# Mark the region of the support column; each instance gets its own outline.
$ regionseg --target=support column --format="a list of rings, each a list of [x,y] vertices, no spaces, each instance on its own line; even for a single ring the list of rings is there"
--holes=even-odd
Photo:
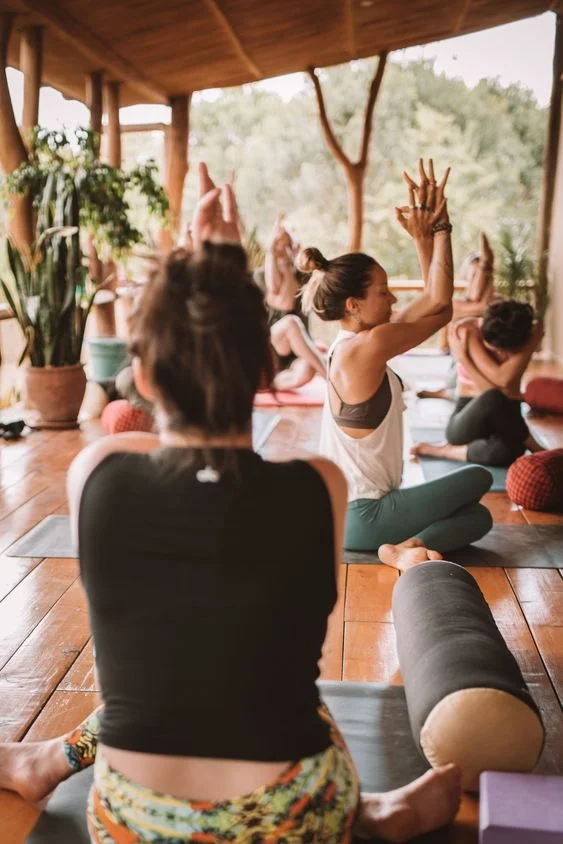
[[[96,71],[88,74],[86,78],[86,104],[90,111],[90,129],[98,135],[98,142],[97,151],[99,156],[99,146],[102,128],[103,102],[103,71]],[[91,278],[96,282],[100,283],[103,278],[103,270],[102,263],[99,259],[92,241],[89,248],[89,268]]]
[[[557,14],[555,44],[553,62],[553,77],[544,162],[543,180],[538,221],[537,252],[537,296],[540,312],[544,310],[547,300],[549,251],[551,244],[551,231],[561,123],[563,90],[563,14]],[[559,331],[563,333],[563,326],[559,326]]]
[[[188,168],[189,113],[191,94],[175,96],[170,100],[171,112],[171,122],[166,134],[164,185],[170,202],[170,227],[161,231],[160,244],[162,249],[171,249],[178,237],[181,214],[184,183]]]
[[[122,161],[121,138],[121,131],[119,110],[120,106],[120,82],[111,82],[105,86],[105,94],[106,112],[108,121],[107,128],[107,160],[111,167],[120,168]]]
[[[12,173],[27,157],[27,151],[16,122],[7,81],[6,71],[8,46],[13,24],[13,15],[4,12],[0,17],[0,164],[6,174]],[[12,199],[12,215],[10,223],[10,233],[16,244],[21,248],[29,246],[33,240],[32,206],[30,197]]]
[[[39,26],[28,26],[21,31],[20,54],[20,67],[24,77],[22,128],[23,137],[28,146],[31,133],[39,121],[39,109],[40,91],[42,79],[43,53],[43,28]]]

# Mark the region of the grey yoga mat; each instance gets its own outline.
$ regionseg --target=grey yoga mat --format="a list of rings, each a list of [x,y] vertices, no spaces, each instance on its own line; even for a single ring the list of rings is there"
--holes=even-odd
[[[47,517],[40,522],[13,545],[7,552],[7,556],[16,557],[26,557],[75,558],[77,555],[72,547],[69,517],[53,515]],[[255,411],[252,418],[253,428],[253,443],[255,451],[260,451],[279,422],[281,417],[276,413]]]
[[[433,457],[420,457],[419,462],[426,481],[431,481],[444,476],[469,464]],[[445,430],[440,428],[426,428],[412,427],[410,432],[414,443],[423,442],[436,443],[445,442]],[[493,481],[490,491],[505,491],[506,485],[507,468],[487,465],[483,467],[492,473]]]
[[[403,687],[368,683],[319,682],[321,693],[345,738],[358,770],[363,791],[385,791],[404,785],[424,773],[428,766],[416,747],[412,736]],[[86,799],[93,777],[90,769],[72,777],[58,787],[28,839],[26,844],[89,844],[85,821]],[[434,844],[446,840],[439,832],[412,840]]]
[[[478,542],[465,548],[449,552],[445,555],[448,560],[465,566],[516,568],[544,568],[563,569],[563,525],[494,525],[490,532]],[[376,551],[345,551],[343,562],[350,564],[380,564]]]

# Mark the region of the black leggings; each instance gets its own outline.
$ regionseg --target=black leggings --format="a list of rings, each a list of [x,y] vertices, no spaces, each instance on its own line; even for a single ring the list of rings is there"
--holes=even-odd
[[[491,389],[474,398],[463,397],[458,399],[453,413],[448,423],[446,434],[448,442],[453,445],[468,445],[467,459],[471,462],[495,466],[508,466],[526,451],[525,441],[531,434],[521,414],[520,401],[507,398],[500,390]]]

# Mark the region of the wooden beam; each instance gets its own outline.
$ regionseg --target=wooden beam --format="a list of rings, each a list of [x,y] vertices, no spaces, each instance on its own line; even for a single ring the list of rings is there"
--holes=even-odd
[[[451,33],[452,35],[456,34],[460,32],[466,20],[470,10],[473,0],[461,0],[459,8],[455,18]]]
[[[148,98],[149,102],[156,101],[165,104],[169,101],[167,92],[156,82],[145,74],[141,69],[119,54],[105,41],[86,27],[82,21],[72,16],[67,8],[60,8],[55,0],[20,0],[20,4],[28,11],[33,13],[46,25],[62,39],[71,44],[82,53],[109,72]]]
[[[263,78],[263,73],[245,51],[237,34],[225,15],[218,5],[216,0],[205,0],[206,5],[217,21],[239,57],[251,74],[257,79]]]
[[[350,59],[354,59],[357,57],[356,48],[355,29],[353,0],[344,0],[345,29],[348,47],[348,51]]]
[[[0,164],[5,173],[9,174],[19,167],[27,158],[27,151],[15,119],[6,73],[8,48],[14,20],[12,15],[5,13],[0,15]],[[11,204],[10,234],[18,247],[23,248],[29,247],[33,240],[33,218],[31,198],[27,196],[22,198],[12,197]]]
[[[170,102],[171,108],[171,123],[166,136],[165,171],[164,183],[170,203],[171,226],[161,232],[160,243],[162,249],[171,249],[178,236],[181,216],[184,183],[188,168],[189,114],[191,94],[173,97]]]
[[[120,168],[122,160],[121,141],[121,133],[119,109],[120,95],[120,82],[112,82],[105,85],[105,90],[107,122],[107,160],[110,165],[115,168]]]
[[[563,91],[563,14],[558,14],[556,18],[556,29],[553,62],[553,77],[544,161],[543,181],[540,202],[538,222],[537,253],[537,267],[539,302],[540,306],[545,305],[548,283],[548,255],[551,239],[551,226],[560,140]],[[563,160],[560,164],[563,168]]]
[[[43,52],[43,27],[37,26],[29,26],[21,29],[20,52],[20,66],[24,79],[22,129],[23,136],[27,143],[32,131],[39,122],[39,109],[40,91],[42,80]]]

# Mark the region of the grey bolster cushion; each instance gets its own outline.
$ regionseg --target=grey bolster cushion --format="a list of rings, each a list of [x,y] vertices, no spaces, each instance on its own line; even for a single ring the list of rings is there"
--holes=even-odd
[[[537,762],[544,742],[544,731],[539,711],[528,690],[516,660],[508,648],[474,579],[463,567],[441,560],[414,567],[401,576],[394,589],[392,604],[400,667],[403,677],[411,727],[415,741],[432,766],[455,762],[462,767],[464,788],[476,791],[481,770],[531,770]]]

